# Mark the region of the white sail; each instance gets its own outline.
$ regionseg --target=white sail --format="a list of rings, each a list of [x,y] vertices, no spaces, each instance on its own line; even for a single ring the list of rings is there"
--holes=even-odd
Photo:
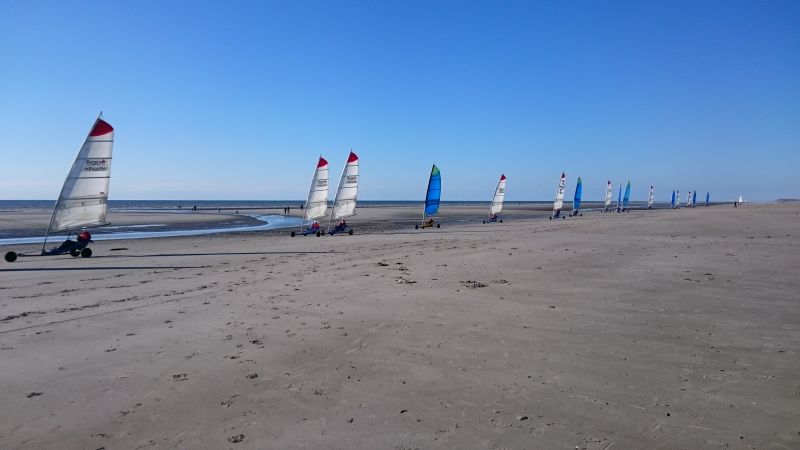
[[[492,202],[490,208],[490,214],[498,214],[502,211],[505,193],[506,181],[505,175],[501,175],[500,179],[497,185]]]
[[[649,191],[648,202],[648,206],[651,207],[653,206],[654,202],[654,186],[651,186]]]
[[[308,221],[325,216],[327,210],[328,190],[328,183],[329,175],[328,162],[320,156],[311,184],[307,200],[305,206],[304,220]]]
[[[691,207],[692,205],[692,192],[690,189],[687,193],[687,198],[686,205],[687,207]]]
[[[106,224],[107,203],[111,164],[114,129],[106,122],[98,117],[80,150],[64,183],[53,213],[47,233],[58,231],[74,230],[79,228]]]
[[[335,198],[333,208],[331,219],[334,220],[355,215],[355,211],[357,199],[357,195],[359,171],[359,162],[358,157],[355,153],[351,151],[341,177]]]
[[[610,180],[607,182],[607,186],[605,196],[605,209],[609,209],[612,201],[612,193],[613,189],[611,181]]]
[[[680,192],[681,191],[677,190],[675,192],[675,200],[676,198],[675,208],[679,208],[680,206]]]
[[[565,173],[562,173],[559,184],[557,189],[556,196],[553,208],[554,212],[562,209],[563,205],[563,201],[565,190],[566,178]]]
[[[738,199],[738,203],[741,204],[743,203],[743,199],[742,195],[739,195]]]

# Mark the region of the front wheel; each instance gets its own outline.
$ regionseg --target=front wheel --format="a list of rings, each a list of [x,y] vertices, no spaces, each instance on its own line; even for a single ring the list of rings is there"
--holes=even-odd
[[[317,237],[320,237],[321,236],[321,232],[319,231],[318,231],[315,233]]]
[[[5,254],[5,261],[6,261],[10,263],[16,261],[18,255],[16,252],[10,251]]]
[[[348,234],[352,236],[354,232],[351,228],[348,232]]]
[[[90,248],[87,247],[82,250],[81,249],[80,255],[84,258],[89,258],[91,257],[93,252],[92,251]]]
[[[503,223],[503,221],[504,220],[500,219],[500,223]]]
[[[290,234],[291,237],[295,237],[296,236],[296,232],[292,231]]]
[[[415,230],[419,229],[419,225],[417,225],[419,224],[415,225]]]
[[[440,224],[437,224],[436,227],[439,228],[440,228]]]
[[[77,249],[73,249],[69,251],[70,255],[74,257],[78,257],[81,255],[81,251]]]

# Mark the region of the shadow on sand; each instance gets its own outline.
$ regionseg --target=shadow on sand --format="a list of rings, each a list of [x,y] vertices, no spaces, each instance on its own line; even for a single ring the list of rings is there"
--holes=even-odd
[[[120,266],[106,267],[86,266],[84,267],[61,267],[39,268],[22,268],[0,269],[0,273],[7,272],[12,272],[63,271],[83,271],[106,270],[154,270],[161,269],[165,270],[176,269],[200,269],[200,266]]]

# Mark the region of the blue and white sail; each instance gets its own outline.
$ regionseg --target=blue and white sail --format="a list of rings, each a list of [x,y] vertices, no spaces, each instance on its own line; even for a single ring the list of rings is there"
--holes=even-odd
[[[672,209],[676,208],[676,191],[674,190],[673,189],[670,204],[670,208]]]
[[[573,202],[573,213],[576,214],[579,212],[581,204],[582,196],[582,180],[580,176],[577,181]]]
[[[626,187],[622,205],[623,210],[627,210],[628,208],[631,191],[631,186],[630,181],[628,181]]]
[[[709,206],[710,194],[711,193],[707,192],[705,200],[705,206]]]
[[[695,190],[692,195],[692,207],[696,206],[697,196],[697,191]]]
[[[648,204],[647,202],[648,209],[652,209],[654,202],[654,186],[651,185],[650,188],[648,196]]]
[[[436,165],[434,164],[432,168],[426,193],[424,212],[423,217],[436,215],[438,212],[440,204],[441,192],[441,176],[440,171]]]

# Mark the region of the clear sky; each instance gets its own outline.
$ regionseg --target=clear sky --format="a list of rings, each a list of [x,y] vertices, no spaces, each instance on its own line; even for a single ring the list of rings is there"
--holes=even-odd
[[[672,189],[711,191],[712,199],[800,197],[800,1],[482,1],[118,1],[0,1],[0,199],[55,199],[75,154],[99,111],[116,128],[111,199],[304,199],[319,153],[329,159],[334,186],[351,147],[361,156],[361,199],[422,199],[432,162],[441,167],[444,200],[489,200],[501,171],[508,175],[508,200],[552,199],[562,169],[568,174],[568,199],[579,175],[584,180],[584,200],[600,199],[607,178],[618,184],[631,179],[634,199],[645,199],[648,185],[655,184],[658,200],[668,200]]]

